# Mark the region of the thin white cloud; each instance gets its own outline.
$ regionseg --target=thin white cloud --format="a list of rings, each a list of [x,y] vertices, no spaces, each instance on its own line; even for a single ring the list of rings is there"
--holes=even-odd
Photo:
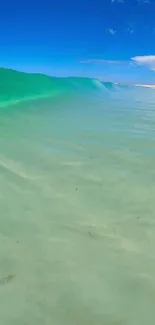
[[[86,59],[88,60],[84,60],[80,61],[80,63],[89,64],[114,64],[118,61],[113,60],[115,61],[111,60],[97,59]]]
[[[135,31],[135,27],[133,23],[132,22],[128,22],[126,26],[126,30],[129,34],[133,34]]]
[[[130,34],[132,34],[136,31],[132,28],[127,28],[127,32]]]
[[[153,71],[155,71],[155,55],[150,55],[146,56],[137,56],[130,59],[136,64],[142,66],[144,66]]]
[[[81,60],[80,63],[87,64],[96,64],[103,65],[107,64],[110,65],[108,64],[112,65],[110,64],[115,65],[125,65],[133,63],[128,60],[113,60],[97,59],[88,59],[86,60]]]
[[[111,0],[111,3],[124,3],[126,1],[124,0]]]
[[[115,35],[116,32],[117,31],[111,28],[109,28],[108,31],[112,36]]]
[[[151,0],[137,0],[138,4],[151,4]]]
[[[82,60],[79,62],[83,64],[87,64],[104,65],[119,65],[129,67],[143,66],[149,69],[150,70],[155,71],[155,55],[150,55],[146,56],[137,56],[130,58],[132,59],[126,60],[115,60],[97,59],[92,59]]]
[[[81,60],[80,63],[89,64],[102,64],[106,62],[106,60],[102,59],[88,59],[84,60]]]

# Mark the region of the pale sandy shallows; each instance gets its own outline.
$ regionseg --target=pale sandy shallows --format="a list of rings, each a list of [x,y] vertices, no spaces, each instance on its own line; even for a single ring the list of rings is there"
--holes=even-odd
[[[47,100],[35,103],[21,104],[1,111],[0,124],[0,293],[0,324],[8,325],[143,325],[155,323],[154,299],[155,295],[155,133],[154,128],[155,122],[154,91],[137,89],[112,93],[101,101],[96,98],[79,102],[74,101],[57,104]]]

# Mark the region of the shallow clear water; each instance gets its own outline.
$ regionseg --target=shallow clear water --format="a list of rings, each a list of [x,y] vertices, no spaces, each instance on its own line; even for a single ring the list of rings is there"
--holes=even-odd
[[[155,92],[151,90],[130,89],[117,91],[88,99],[79,97],[68,101],[44,100],[28,102],[0,109],[0,307],[0,323],[7,325],[113,325],[140,325],[153,324],[155,320],[155,151]]]

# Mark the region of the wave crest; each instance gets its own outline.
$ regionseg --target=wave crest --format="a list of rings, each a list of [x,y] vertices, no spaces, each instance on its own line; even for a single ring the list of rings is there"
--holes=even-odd
[[[68,96],[72,94],[80,93],[81,94],[96,91],[102,91],[102,92],[106,90],[110,91],[118,89],[120,85],[110,82],[102,82],[96,79],[75,77],[62,78],[52,77],[40,74],[33,74],[21,72],[16,72],[18,71],[2,68],[0,68],[0,102],[1,106],[6,104],[10,104],[18,101],[34,99],[38,98],[43,97]]]

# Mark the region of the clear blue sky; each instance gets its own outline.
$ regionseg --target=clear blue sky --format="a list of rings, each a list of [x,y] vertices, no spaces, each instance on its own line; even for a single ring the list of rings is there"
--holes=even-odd
[[[9,67],[31,72],[35,71],[60,76],[77,75],[98,77],[107,80],[111,79],[118,81],[155,82],[155,39],[155,0],[80,0],[76,1],[62,0],[1,0],[0,7],[0,66]]]

